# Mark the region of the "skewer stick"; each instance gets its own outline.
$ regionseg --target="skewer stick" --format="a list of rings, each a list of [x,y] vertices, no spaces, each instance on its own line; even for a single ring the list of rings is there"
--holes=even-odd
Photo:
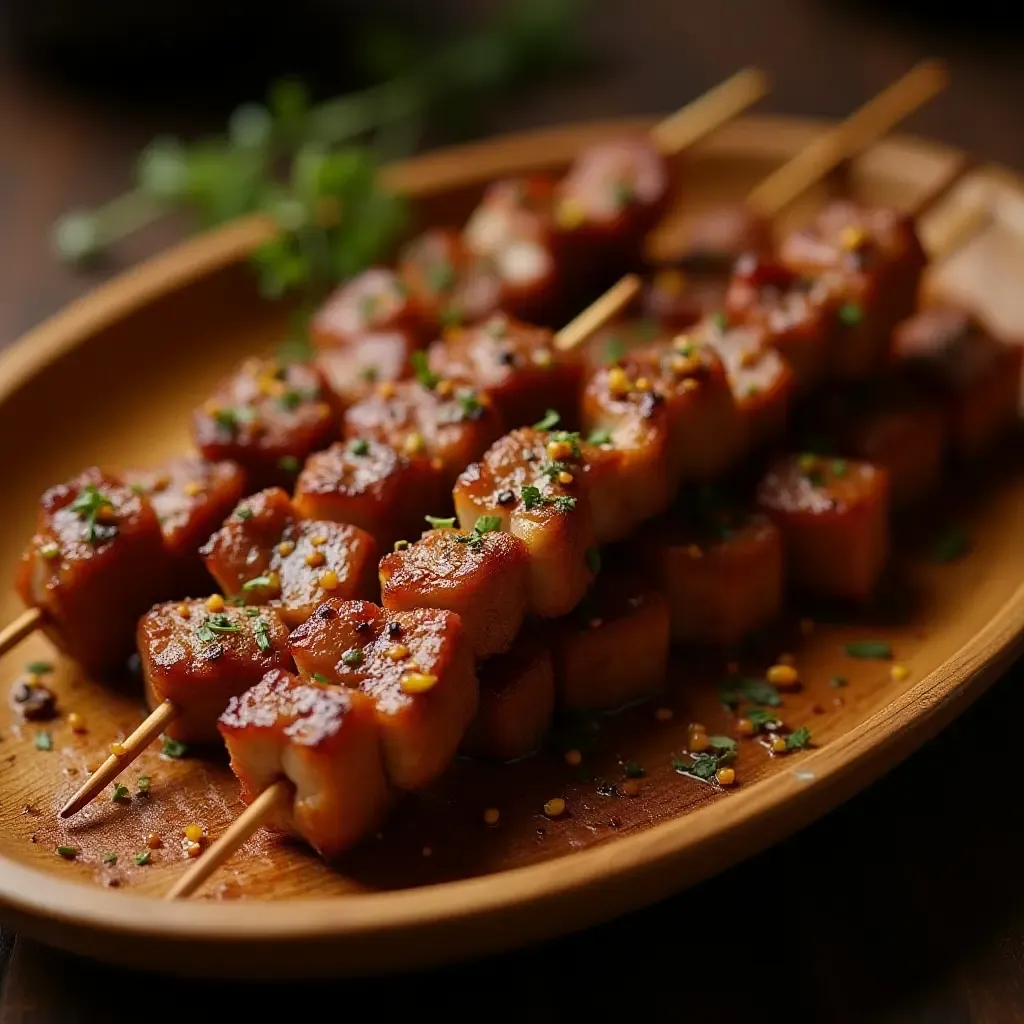
[[[945,65],[937,61],[925,61],[920,63],[842,122],[823,134],[784,165],[757,185],[747,197],[747,206],[756,214],[767,219],[773,218],[809,187],[834,168],[884,135],[899,122],[944,90],[948,82],[948,75]]]
[[[280,779],[265,790],[251,803],[216,842],[178,880],[164,898],[168,901],[190,896],[199,889],[206,880],[229,860],[249,838],[291,800],[294,790],[292,785],[287,779]]]
[[[769,90],[769,82],[765,72],[752,66],[742,70],[650,129],[651,138],[664,155],[673,156],[695,143],[761,99]]]
[[[123,743],[124,752],[120,754],[111,754],[65,805],[59,812],[59,818],[64,819],[78,812],[90,802],[122,773],[179,714],[178,708],[169,700],[165,700],[145,719]]]
[[[30,608],[22,612],[19,616],[0,631],[0,658],[41,626],[42,620],[42,614],[39,608]]]
[[[640,278],[634,274],[628,274],[622,278],[556,334],[554,344],[560,351],[569,351],[581,344],[597,330],[602,327],[630,303],[640,291],[642,286]]]

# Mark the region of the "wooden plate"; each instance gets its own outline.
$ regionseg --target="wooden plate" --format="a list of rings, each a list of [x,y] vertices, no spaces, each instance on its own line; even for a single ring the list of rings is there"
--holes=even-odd
[[[728,793],[672,771],[669,758],[682,746],[687,722],[699,719],[716,732],[730,727],[714,691],[723,663],[677,662],[661,705],[674,710],[671,722],[656,722],[651,704],[600,722],[580,776],[563,762],[563,746],[509,767],[459,763],[435,793],[406,805],[378,837],[333,871],[298,846],[258,836],[196,900],[168,905],[157,899],[186,865],[179,845],[182,826],[195,820],[215,838],[239,810],[234,780],[218,757],[173,761],[152,750],[125,774],[130,789],[143,771],[152,777],[152,795],[117,804],[103,797],[72,823],[58,825],[54,813],[115,736],[140,720],[140,701],[131,685],[88,681],[58,660],[54,685],[63,715],[52,725],[53,751],[35,749],[36,726],[20,727],[6,708],[0,711],[0,901],[6,922],[44,941],[105,960],[184,973],[270,977],[390,971],[471,956],[581,928],[688,886],[797,829],[874,780],[932,735],[997,678],[1019,647],[1024,624],[1024,479],[1005,470],[998,489],[970,483],[973,550],[952,566],[910,559],[897,576],[913,599],[881,620],[817,626],[810,636],[781,634],[749,666],[759,670],[782,649],[795,651],[805,687],[781,709],[787,724],[811,726],[815,749],[773,759],[754,741],[743,741],[737,767],[740,785]],[[87,464],[146,465],[188,445],[187,412],[239,356],[277,340],[285,311],[258,302],[242,257],[270,231],[264,221],[248,220],[196,239],[106,285],[26,337],[0,361],[0,427],[7,462],[0,564],[10,573],[32,524],[40,491]],[[973,204],[991,207],[994,225],[934,273],[930,288],[971,298],[1005,332],[1019,327],[1024,251],[1013,230],[1024,214],[1024,191],[1010,172],[988,167],[966,180],[924,224],[926,242]],[[462,218],[489,178],[530,168],[563,166],[582,145],[643,124],[618,122],[546,130],[428,155],[393,169],[393,181],[416,196],[425,222]],[[792,119],[749,118],[736,122],[690,153],[682,170],[687,211],[736,196],[810,140],[821,125]],[[899,138],[879,146],[853,166],[848,187],[867,200],[910,205],[952,167],[960,154],[937,144]],[[866,637],[889,640],[910,677],[894,683],[887,662],[855,661],[842,654],[843,641]],[[30,659],[53,657],[45,641],[35,636],[0,664],[7,681]],[[638,797],[617,795],[627,758],[646,771]],[[549,822],[540,809],[555,794],[567,798],[568,816]],[[133,864],[150,831],[164,838],[147,867]],[[668,253],[686,211],[667,223],[654,245]],[[0,598],[0,622],[18,613],[18,600],[9,589]],[[484,807],[500,808],[501,824],[490,829],[481,822]],[[71,733],[68,712],[84,715],[88,732]],[[81,848],[75,862],[56,856],[61,843]],[[791,214],[797,220],[823,197],[820,192]],[[117,867],[102,864],[108,850],[118,853]],[[849,679],[842,689],[829,686],[834,674]]]

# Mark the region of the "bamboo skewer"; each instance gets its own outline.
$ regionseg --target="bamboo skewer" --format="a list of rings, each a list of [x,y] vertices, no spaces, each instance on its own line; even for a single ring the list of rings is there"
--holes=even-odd
[[[29,608],[22,612],[19,616],[0,631],[0,658],[41,626],[43,617],[41,610],[37,608]]]
[[[190,896],[215,872],[234,855],[249,838],[291,800],[294,789],[289,781],[282,779],[274,783],[260,794],[229,827],[220,839],[180,877],[164,898],[169,901]]]
[[[628,274],[622,278],[606,292],[578,315],[555,335],[554,346],[562,351],[569,351],[577,347],[626,307],[640,291],[642,286],[640,278],[634,274]]]

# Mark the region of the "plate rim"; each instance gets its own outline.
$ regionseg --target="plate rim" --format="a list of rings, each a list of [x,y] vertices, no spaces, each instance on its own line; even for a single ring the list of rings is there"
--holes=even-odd
[[[238,943],[246,950],[296,940],[342,943],[353,957],[325,973],[367,973],[450,961],[568,932],[649,903],[711,875],[798,830],[887,772],[942,728],[998,678],[1010,660],[1024,648],[1024,582],[981,629],[935,669],[842,736],[800,758],[799,769],[781,772],[684,815],[587,850],[481,876],[402,890],[294,900],[188,901],[173,903],[133,892],[112,893],[91,883],[63,880],[0,855],[0,911],[18,930],[62,947],[122,962],[143,963],[130,947],[137,939],[202,947]],[[55,361],[130,313],[198,279],[236,263],[274,233],[269,219],[254,215],[191,238],[100,285],[15,341],[0,357],[0,404]],[[552,163],[573,147],[623,131],[645,130],[653,117],[575,123],[506,135],[424,154],[387,169],[392,184],[418,195],[487,181],[496,173],[537,166],[537,146],[543,143]],[[784,139],[817,131],[832,121],[800,117],[745,115],[698,145],[715,155],[751,149],[751,135],[783,156],[793,149]],[[902,133],[886,139],[871,151],[913,152],[944,160],[959,159],[961,149]],[[398,963],[375,942],[361,948],[361,940],[423,935],[446,931],[446,942],[420,943],[421,954]],[[194,972],[224,976],[253,973],[229,957],[204,969],[193,952]],[[277,965],[277,977],[323,974],[326,960],[311,959],[305,971],[290,959]],[[1024,190],[1021,177],[1001,165],[988,163],[979,168]],[[619,893],[589,904],[579,897],[605,881]],[[98,931],[121,940],[110,952],[99,951],[86,943]],[[515,910],[517,919],[507,931],[487,927]],[[699,851],[719,845],[719,859],[700,858]],[[278,961],[260,958],[261,975]]]

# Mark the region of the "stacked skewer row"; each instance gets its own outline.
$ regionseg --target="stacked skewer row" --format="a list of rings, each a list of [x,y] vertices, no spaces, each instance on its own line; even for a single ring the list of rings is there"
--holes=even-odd
[[[990,336],[968,315],[951,309],[914,310],[926,259],[913,222],[968,170],[960,167],[911,214],[835,202],[774,247],[769,220],[821,176],[867,146],[945,86],[942,68],[926,64],[911,72],[756,188],[742,208],[708,220],[692,258],[730,268],[702,305],[673,270],[644,285],[629,273],[558,334],[523,321],[551,323],[618,272],[639,267],[643,240],[669,204],[669,156],[745,108],[765,91],[757,73],[741,74],[642,138],[600,146],[582,155],[564,179],[502,182],[491,187],[463,233],[430,231],[406,247],[395,271],[378,267],[341,286],[314,319],[312,361],[248,360],[193,416],[198,452],[152,471],[116,475],[92,469],[47,493],[16,583],[30,610],[0,636],[0,653],[37,627],[92,674],[121,664],[137,642],[151,714],[64,806],[64,818],[83,808],[161,733],[191,744],[225,742],[248,809],[176,885],[170,896],[189,895],[260,826],[299,836],[330,859],[377,830],[397,797],[432,785],[459,752],[508,760],[536,749],[558,709],[612,709],[662,688],[672,642],[734,643],[778,616],[786,588],[858,602],[870,597],[888,560],[890,513],[931,493],[950,458],[969,459],[991,447],[1016,423],[1021,351]],[[785,455],[782,443],[814,433],[835,447]],[[640,555],[628,571],[617,564],[616,549],[628,537]],[[177,597],[206,590],[211,575],[221,592],[198,599]],[[642,321],[620,318],[640,306]]]

